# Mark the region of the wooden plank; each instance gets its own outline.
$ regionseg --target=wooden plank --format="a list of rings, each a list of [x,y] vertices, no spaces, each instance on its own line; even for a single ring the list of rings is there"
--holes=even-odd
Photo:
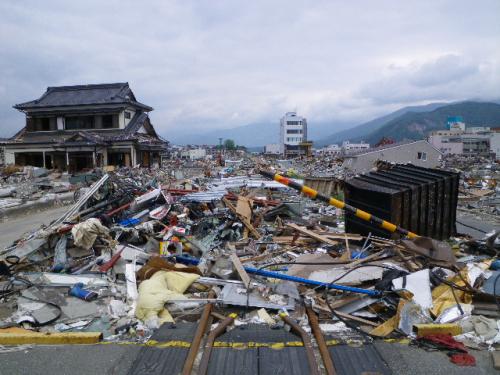
[[[379,326],[378,325],[378,324],[368,320],[355,316],[335,310],[334,310],[336,314],[346,319],[354,320],[361,323],[375,327]],[[324,302],[320,304],[315,305],[315,309],[317,309],[328,313],[331,314],[331,310],[328,308]],[[321,305],[323,304],[324,306]]]
[[[351,253],[349,245],[349,240],[346,234],[344,238],[345,240],[345,251],[340,258],[340,260],[345,261],[350,261],[351,259]]]
[[[417,336],[425,336],[431,334],[450,334],[453,336],[460,335],[462,332],[462,327],[457,324],[415,324],[414,329],[416,330]]]
[[[335,310],[335,313],[343,318],[352,320],[368,325],[375,327],[379,326],[378,325],[378,324],[368,320],[364,319],[360,317],[354,316],[350,314],[345,313],[338,311]]]
[[[247,290],[249,286],[251,281],[240,260],[236,254],[232,253],[230,256],[230,258],[238,273],[245,286]]]
[[[381,252],[374,253],[365,257],[366,258],[361,258],[353,261],[345,266],[347,267],[345,268],[352,268],[360,264],[365,262],[370,261],[379,257],[383,252],[384,251],[379,251]]]
[[[102,338],[102,332],[65,332],[43,333],[24,330],[23,331],[13,332],[0,332],[0,345],[11,345],[34,344],[52,345],[73,344],[94,344],[99,342]]]
[[[260,235],[259,233],[253,226],[248,219],[247,219],[236,211],[236,209],[232,203],[228,200],[226,198],[222,198],[225,205],[229,208],[248,229],[253,236],[257,239],[260,239]]]
[[[272,238],[272,242],[279,244],[291,244],[293,240],[293,236],[277,236]],[[317,241],[313,239],[308,237],[299,237],[299,238],[295,240],[295,244],[298,245],[302,245],[311,244],[316,242]]]
[[[253,204],[251,200],[247,198],[242,196],[238,196],[238,198],[236,206],[236,212],[244,217],[249,221],[253,220],[252,219],[252,204]]]
[[[320,242],[326,243],[330,245],[337,245],[338,241],[331,240],[325,236],[320,235],[303,227],[301,227],[293,223],[288,223],[287,226],[299,232]]]

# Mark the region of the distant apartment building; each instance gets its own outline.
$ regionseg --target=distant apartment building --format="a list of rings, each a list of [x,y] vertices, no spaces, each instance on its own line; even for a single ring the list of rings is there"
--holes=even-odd
[[[447,128],[452,131],[465,131],[466,127],[465,123],[462,116],[449,116],[447,119]]]
[[[354,153],[356,153],[368,150],[371,146],[363,141],[359,143],[352,143],[349,141],[344,141],[341,146],[342,152],[343,154],[348,155]]]
[[[418,140],[420,141],[405,142],[388,145],[355,154],[349,155],[344,158],[343,166],[350,172],[356,174],[365,173],[374,168],[377,161],[385,161],[393,163],[410,163],[417,166],[432,168],[439,166],[442,153],[428,142],[425,140]]]
[[[496,154],[497,159],[500,156],[496,148],[495,144],[497,137],[490,127],[471,127],[467,128],[461,117],[449,117],[447,121],[448,130],[442,130],[431,132],[428,139],[430,143],[444,154],[449,155],[480,156],[488,157],[492,154]]]
[[[298,116],[296,112],[288,112],[280,119],[280,153],[287,157],[293,157],[307,155],[311,152],[312,143],[307,141],[307,122],[306,117]]]
[[[493,128],[490,135],[490,150],[495,156],[496,160],[500,160],[500,127],[496,127],[498,128]]]
[[[342,152],[342,148],[337,144],[332,144],[317,150],[318,155],[319,154],[328,155],[334,156],[335,155],[340,155]]]
[[[272,155],[276,155],[281,154],[281,148],[280,144],[268,144],[266,145],[265,146],[264,153],[267,154]]]
[[[207,151],[203,148],[195,148],[191,149],[185,149],[181,151],[180,155],[181,159],[197,160],[204,159],[207,155]]]

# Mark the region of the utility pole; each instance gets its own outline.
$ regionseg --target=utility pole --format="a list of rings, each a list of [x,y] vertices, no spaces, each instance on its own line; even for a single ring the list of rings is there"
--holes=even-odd
[[[217,138],[219,139],[219,153],[218,157],[219,165],[222,166],[222,142],[223,138],[221,137]]]

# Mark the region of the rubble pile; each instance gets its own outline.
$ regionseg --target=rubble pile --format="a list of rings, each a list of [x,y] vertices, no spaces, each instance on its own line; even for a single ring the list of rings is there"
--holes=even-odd
[[[357,340],[368,342],[378,338],[410,338],[416,345],[448,351],[452,362],[462,365],[474,365],[474,355],[469,349],[495,349],[500,340],[500,313],[498,300],[500,272],[498,231],[476,241],[463,235],[444,242],[422,237],[393,240],[344,232],[343,211],[312,199],[316,195],[310,191],[307,196],[257,173],[261,166],[279,166],[279,161],[246,160],[229,170],[205,173],[214,166],[208,162],[197,164],[199,176],[177,172],[175,162],[161,169],[124,168],[101,174],[91,186],[79,190],[74,203],[61,218],[21,239],[0,252],[0,320],[2,329],[22,328],[40,332],[97,332],[108,342],[132,341],[145,342],[164,323],[203,322],[207,305],[227,328],[255,323],[272,326],[291,325],[310,333],[314,319],[319,321],[323,333],[340,341]],[[316,166],[296,166],[297,176],[311,175]],[[331,158],[331,169],[334,176],[339,165]]]
[[[56,171],[50,171],[44,168],[32,167],[24,167],[8,166],[3,169],[0,174],[0,219],[10,216],[21,210],[25,211],[51,205],[62,204],[73,201],[73,193],[80,185],[76,185],[71,182],[68,175],[64,175]]]
[[[445,169],[460,172],[461,176],[459,190],[457,214],[457,222],[459,225],[459,232],[476,238],[480,238],[493,230],[500,227],[500,165],[491,159],[480,157],[467,157],[456,155],[448,155],[443,160],[442,168]]]

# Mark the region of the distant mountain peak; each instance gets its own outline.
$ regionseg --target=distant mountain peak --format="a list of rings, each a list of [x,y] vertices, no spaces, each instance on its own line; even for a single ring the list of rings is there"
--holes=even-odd
[[[453,103],[433,103],[421,106],[406,107],[387,115],[362,124],[346,131],[338,132],[318,141],[315,145],[325,145],[335,143],[340,143],[345,140],[358,141],[363,140],[371,144],[377,143],[384,137],[390,137],[396,141],[419,139],[425,138],[431,131],[445,129],[447,116],[462,116],[467,126],[500,126],[500,103],[467,100]]]

